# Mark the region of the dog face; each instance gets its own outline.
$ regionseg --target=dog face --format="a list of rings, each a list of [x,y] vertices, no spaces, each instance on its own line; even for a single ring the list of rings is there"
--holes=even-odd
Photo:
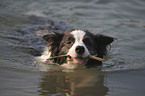
[[[103,58],[104,55],[105,57],[107,50],[107,45],[108,45],[113,42],[114,38],[102,35],[96,34],[98,35],[95,35],[87,31],[77,30],[71,30],[73,31],[68,31],[64,33],[57,33],[44,35],[42,38],[47,41],[50,47],[51,54],[52,58],[53,56],[64,55],[69,55],[69,57],[56,58],[52,61],[55,63],[63,64],[64,63],[77,63],[82,64],[93,63],[93,64],[96,63],[100,64],[102,62],[96,62],[93,60],[91,60],[87,57],[90,55],[94,55]],[[95,62],[92,62],[93,61]]]

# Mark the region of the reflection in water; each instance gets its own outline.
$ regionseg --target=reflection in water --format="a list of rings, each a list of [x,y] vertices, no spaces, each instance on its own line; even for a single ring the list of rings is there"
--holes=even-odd
[[[41,80],[42,80],[39,85],[40,90],[37,91],[40,92],[40,95],[45,96],[53,95],[70,96],[103,96],[107,94],[108,90],[108,89],[104,84],[104,73],[98,70],[87,69],[85,70],[74,70],[74,72],[46,72]]]

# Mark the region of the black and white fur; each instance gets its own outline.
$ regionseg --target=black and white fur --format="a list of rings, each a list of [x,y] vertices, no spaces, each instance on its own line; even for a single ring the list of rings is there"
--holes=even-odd
[[[62,65],[62,66],[75,68],[79,66],[79,65],[83,65],[87,67],[92,67],[97,66],[102,64],[102,62],[88,58],[89,55],[93,55],[102,58],[105,56],[106,56],[107,50],[107,46],[111,44],[114,40],[114,38],[112,37],[106,36],[99,34],[95,35],[89,32],[89,31],[76,30],[72,30],[64,33],[50,33],[43,36],[42,38],[47,41],[48,45],[48,46],[45,50],[43,54],[40,58],[41,60],[45,61],[50,57],[52,57],[62,55],[69,55],[69,57],[64,57],[52,59],[52,62],[55,63]]]

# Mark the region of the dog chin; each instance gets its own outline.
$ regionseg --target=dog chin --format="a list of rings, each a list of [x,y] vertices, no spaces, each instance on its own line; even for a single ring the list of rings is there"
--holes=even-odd
[[[67,62],[72,63],[85,64],[87,63],[88,59],[88,57],[80,57],[82,56],[73,57],[69,56],[68,58],[67,56]]]

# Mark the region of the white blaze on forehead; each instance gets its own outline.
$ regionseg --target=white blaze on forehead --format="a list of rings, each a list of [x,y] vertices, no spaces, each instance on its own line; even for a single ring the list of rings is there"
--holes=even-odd
[[[90,54],[87,48],[83,42],[83,39],[86,34],[84,31],[80,30],[74,30],[76,31],[72,31],[71,33],[74,37],[75,38],[75,42],[71,48],[70,49],[68,53],[66,53],[72,57],[76,57],[77,55],[77,53],[75,51],[76,47],[79,46],[83,46],[85,49],[85,51],[83,55],[81,56],[86,57],[89,55],[90,55]]]
[[[74,30],[76,31],[72,31],[71,34],[75,37],[75,41],[79,42],[80,40],[81,42],[86,33],[84,31],[80,30]]]

